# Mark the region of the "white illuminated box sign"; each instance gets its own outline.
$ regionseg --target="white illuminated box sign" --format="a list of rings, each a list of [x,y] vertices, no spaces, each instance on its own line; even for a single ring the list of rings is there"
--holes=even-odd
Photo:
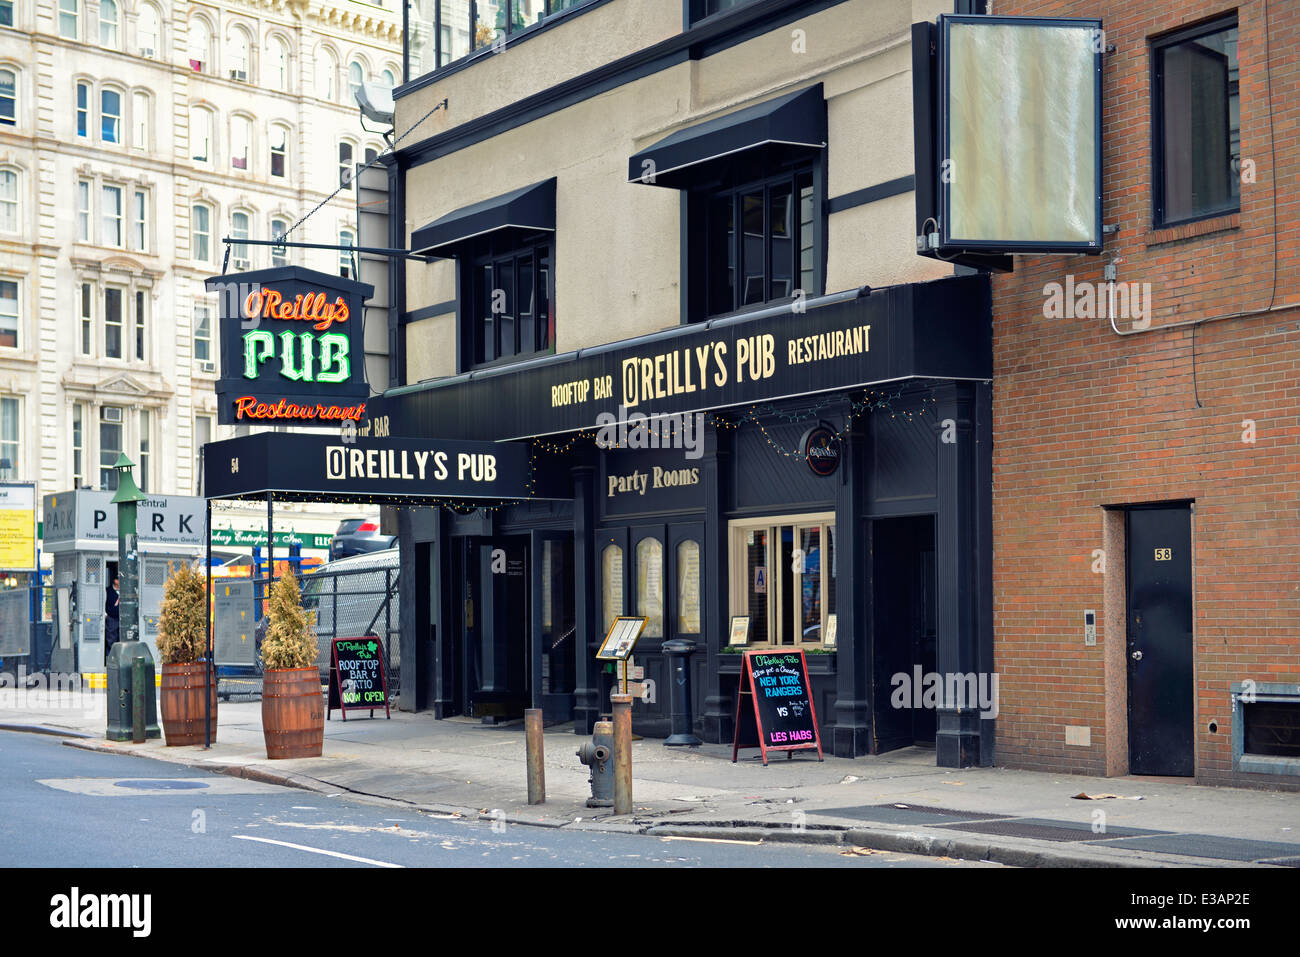
[[[937,220],[928,229],[938,236],[938,251],[996,255],[1015,253],[1099,253],[1102,248],[1101,193],[1101,74],[1105,43],[1101,20],[968,16],[940,16],[936,34],[937,83],[935,87],[937,184]]]

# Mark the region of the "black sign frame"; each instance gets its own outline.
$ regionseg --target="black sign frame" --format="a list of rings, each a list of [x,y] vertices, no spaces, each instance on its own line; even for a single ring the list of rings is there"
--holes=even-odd
[[[740,749],[759,747],[761,751],[763,765],[767,766],[769,752],[786,751],[788,759],[793,759],[794,751],[816,749],[819,762],[824,760],[812,691],[808,676],[806,658],[802,649],[757,649],[744,652],[740,687],[737,696],[737,707],[733,748],[733,764],[737,761]],[[758,668],[780,668],[785,675],[794,674],[802,678],[801,695],[788,695],[793,715],[777,714],[779,705],[772,701],[765,725],[764,714],[767,696],[760,697],[757,678],[769,677],[764,674],[755,675],[755,660],[767,657],[781,660],[770,662],[759,662]],[[786,735],[792,732],[800,733],[801,739],[793,743],[780,743],[788,738],[773,738],[777,734]],[[805,703],[807,707],[807,716],[801,708]],[[801,736],[811,732],[811,740]],[[786,720],[793,716],[797,721]]]
[[[387,682],[387,669],[383,643],[376,635],[354,637],[337,637],[331,640],[331,662],[329,680],[329,692],[327,706],[327,720],[332,720],[332,710],[339,709],[345,722],[349,710],[360,711],[368,710],[370,718],[374,718],[374,712],[380,705],[374,702],[350,705],[343,699],[339,652],[339,642],[369,642],[374,644],[377,655],[383,700],[382,704],[387,718],[391,720],[391,713]],[[344,660],[364,660],[359,658]]]

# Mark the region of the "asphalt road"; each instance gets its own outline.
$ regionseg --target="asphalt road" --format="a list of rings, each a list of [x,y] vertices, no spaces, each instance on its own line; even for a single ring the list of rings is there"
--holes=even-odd
[[[350,799],[285,788],[133,756],[104,754],[63,746],[59,737],[0,731],[0,867],[647,867],[762,867],[969,868],[989,865],[881,852],[850,856],[843,847],[735,843],[541,828],[443,817],[365,804]]]

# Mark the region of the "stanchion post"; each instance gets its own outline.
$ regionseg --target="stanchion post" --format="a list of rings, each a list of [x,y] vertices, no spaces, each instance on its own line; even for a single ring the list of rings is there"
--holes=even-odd
[[[137,656],[132,663],[132,741],[136,744],[146,743],[146,707],[145,690],[146,676],[145,659]]]
[[[535,708],[525,710],[525,719],[527,768],[528,805],[545,804],[544,744],[543,731],[543,711]]]
[[[628,695],[620,694],[611,696],[613,707],[613,733],[614,811],[619,815],[632,813],[632,799],[631,712],[632,698]]]

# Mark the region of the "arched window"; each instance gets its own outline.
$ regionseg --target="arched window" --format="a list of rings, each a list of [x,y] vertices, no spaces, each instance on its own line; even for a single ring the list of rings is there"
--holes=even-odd
[[[211,208],[205,204],[193,204],[191,212],[191,242],[190,251],[192,259],[202,262],[211,262]]]
[[[231,79],[247,81],[249,77],[250,44],[248,36],[241,28],[237,27],[231,30],[230,39],[230,52],[229,75]]]
[[[210,62],[211,32],[206,20],[196,16],[190,20],[188,52],[189,64],[194,71],[203,72]]]
[[[231,217],[231,240],[245,240],[249,239],[250,218],[248,213],[241,211],[234,211]],[[246,243],[232,242],[231,247],[231,255],[236,268],[247,268],[249,264],[249,248]]]
[[[16,233],[20,231],[19,179],[18,173],[11,169],[0,169],[0,232],[9,233]]]
[[[275,89],[285,92],[290,92],[289,50],[285,41],[277,36],[271,36],[268,43],[268,58],[270,78]]]
[[[288,131],[286,127],[277,124],[271,126],[269,133],[270,159],[270,176],[283,179],[287,174],[287,149]]]
[[[205,108],[196,106],[190,108],[190,126],[189,133],[192,159],[199,162],[210,162],[213,154],[213,125],[211,112]]]
[[[336,85],[337,81],[338,63],[337,59],[331,50],[323,46],[318,48],[316,60],[316,95],[320,98],[333,102],[337,97]]]
[[[396,74],[395,70],[390,67],[383,70],[381,75],[383,83],[387,88],[391,90],[397,85]]]
[[[141,91],[135,91],[132,95],[132,125],[131,144],[134,149],[143,151],[149,148],[151,109],[151,102],[148,93]]]
[[[251,121],[246,117],[237,115],[231,118],[231,132],[230,151],[232,168],[243,170],[249,169],[249,161],[251,134]]]
[[[354,146],[349,142],[342,140],[339,144],[339,182],[341,187],[348,190],[352,190],[352,180],[355,174],[354,159]]]
[[[160,47],[160,18],[157,8],[151,3],[143,3],[140,8],[139,17],[137,25],[137,48],[142,56],[151,58],[155,57]]]
[[[16,126],[17,106],[17,74],[11,69],[0,69],[0,125],[11,126]]]
[[[350,248],[355,246],[355,234],[351,229],[343,228],[339,230],[339,246],[346,248],[341,248],[339,254],[339,275],[344,278],[355,278],[356,271],[354,258]]]
[[[286,219],[276,217],[271,220],[271,233],[272,239],[281,239],[286,235],[289,225]],[[271,253],[272,267],[284,266],[288,264],[288,255],[287,248],[283,247],[271,246]]]
[[[351,99],[355,100],[361,88],[364,78],[364,73],[360,62],[353,60],[349,66],[349,86]]]
[[[101,46],[114,49],[118,48],[118,9],[116,0],[99,0],[100,40]]]
[[[664,593],[663,582],[663,545],[657,538],[647,537],[637,543],[635,551],[636,567],[636,614],[648,619],[643,634],[647,638],[663,638]]]
[[[104,88],[101,92],[101,141],[108,143],[122,143],[121,132],[122,96],[118,91]]]
[[[79,138],[89,138],[91,86],[89,82],[79,81],[76,85],[76,133]]]

